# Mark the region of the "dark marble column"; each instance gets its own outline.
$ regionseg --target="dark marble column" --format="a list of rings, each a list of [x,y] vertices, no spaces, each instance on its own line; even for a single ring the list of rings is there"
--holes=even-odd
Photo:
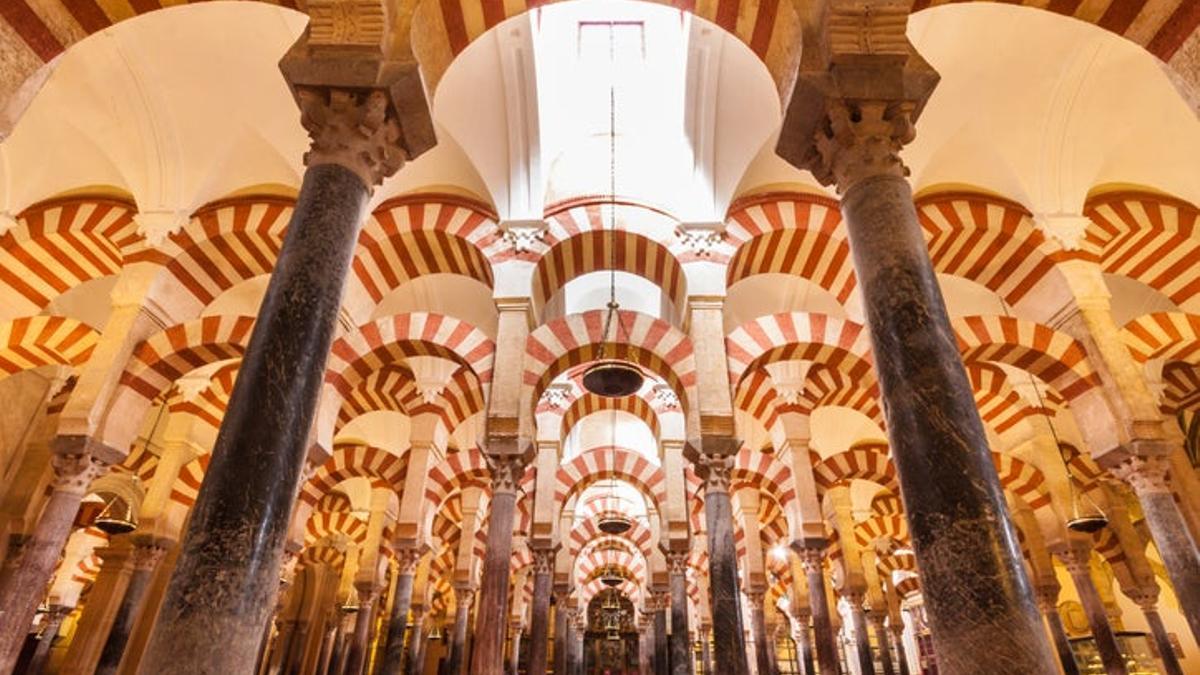
[[[1081,675],[1074,657],[1072,649],[1058,610],[1058,596],[1060,590],[1056,582],[1054,585],[1040,586],[1037,590],[1037,597],[1039,608],[1045,620],[1064,675]]]
[[[446,671],[449,675],[458,675],[466,672],[466,656],[465,652],[470,611],[475,595],[475,587],[466,585],[456,585],[454,589],[456,600],[456,610],[454,627],[450,645],[449,656]]]
[[[1138,592],[1130,594],[1131,599],[1139,606],[1147,622],[1159,653],[1165,675],[1183,675],[1183,671],[1176,655],[1161,617],[1157,610],[1157,605],[1159,590],[1156,583],[1152,582]]]
[[[572,642],[572,647],[574,668],[571,672],[575,675],[584,675],[585,665],[585,660],[584,641],[586,629],[586,625],[581,618],[583,610],[576,611],[577,621]]]
[[[195,673],[200,664],[210,672],[237,673],[253,662],[261,632],[274,605],[280,560],[302,469],[308,453],[308,440],[350,263],[373,185],[395,172],[403,162],[399,126],[391,115],[387,96],[383,91],[353,92],[348,90],[303,88],[297,92],[303,122],[314,141],[305,158],[307,170],[211,455],[211,461],[184,534],[182,549],[140,668],[158,674]]]
[[[851,592],[844,595],[851,611],[856,656],[859,664],[860,672],[864,675],[875,675],[874,660],[871,650],[866,615],[863,606],[864,597],[861,593]]]
[[[1167,482],[1168,460],[1163,457],[1141,457],[1135,456],[1125,461],[1113,470],[1116,475],[1130,484],[1138,498],[1147,524],[1165,566],[1181,610],[1186,618],[1194,638],[1200,643],[1200,551],[1187,526]]]
[[[41,675],[44,669],[54,642],[58,636],[58,632],[65,617],[71,612],[72,608],[61,605],[50,605],[44,617],[44,622],[38,643],[25,671],[26,675]]]
[[[837,181],[841,206],[867,316],[892,456],[904,502],[940,671],[947,673],[974,673],[983,659],[994,673],[1053,673],[1053,656],[1041,625],[987,440],[923,236],[899,150],[913,135],[909,106],[891,101],[828,100],[827,118],[816,139],[823,179]]]
[[[96,675],[115,675],[118,669],[131,633],[135,625],[145,599],[145,595],[158,564],[166,553],[166,549],[154,543],[141,542],[135,544],[132,557],[132,569],[127,586],[105,642],[95,671]]]
[[[840,671],[837,637],[833,629],[823,566],[824,542],[810,542],[805,544],[794,544],[793,548],[797,552],[804,570],[809,594],[809,602],[812,619],[815,648],[818,664],[822,675],[830,674],[835,675]]]
[[[579,669],[578,659],[580,654],[576,649],[576,645],[577,641],[575,624],[573,616],[575,610],[569,609],[565,612],[566,616],[565,626],[566,628],[563,638],[564,662],[564,668],[563,672],[569,675],[574,675]]]
[[[895,671],[888,637],[888,632],[885,624],[886,616],[881,612],[873,612],[869,618],[871,626],[875,635],[880,653],[880,659],[883,675],[895,675]]]
[[[378,671],[382,675],[400,675],[403,671],[403,665],[408,617],[411,606],[414,577],[417,565],[423,552],[415,547],[396,547],[395,554],[397,565],[397,575],[383,658]]]
[[[657,592],[653,594],[654,659],[654,669],[655,675],[669,675],[670,669],[667,623],[666,615],[669,602],[667,593]]]
[[[815,675],[814,657],[809,625],[810,616],[806,614],[798,614],[795,619],[795,624],[793,628],[793,639],[796,645],[799,664],[802,675]]]
[[[1062,549],[1055,551],[1069,572],[1086,615],[1107,674],[1112,675],[1127,675],[1128,671],[1110,623],[1103,601],[1096,588],[1090,572],[1090,546],[1085,544]]]
[[[512,561],[513,520],[516,508],[517,484],[522,475],[525,464],[521,456],[485,454],[491,473],[492,497],[489,507],[487,541],[480,588],[480,594],[471,660],[471,675],[503,675],[505,634],[507,628],[509,577]]]
[[[669,569],[671,625],[670,652],[671,675],[693,675],[692,651],[690,641],[687,586],[687,575],[689,564],[689,551],[665,551]]]
[[[899,621],[891,626],[891,633],[895,647],[898,664],[898,669],[899,675],[910,675],[910,671],[903,638],[904,632],[903,621]]]
[[[328,628],[323,639],[320,656],[317,668],[316,675],[328,675],[332,662],[334,651],[338,637],[338,627],[335,625]]]
[[[732,455],[703,455],[697,467],[704,479],[704,507],[708,536],[710,572],[709,576],[715,652],[715,671],[724,675],[747,675],[749,671],[739,588],[731,502],[729,492],[730,476],[733,465]]]
[[[751,630],[755,646],[755,655],[758,675],[772,675],[772,650],[767,636],[763,606],[764,594],[760,589],[746,592],[751,614]]]
[[[0,673],[10,673],[15,666],[38,606],[44,595],[71,529],[80,504],[91,482],[105,470],[106,466],[88,454],[56,454],[51,459],[55,474],[51,494],[42,511],[32,535],[21,548],[20,553],[0,587]]]
[[[653,618],[643,610],[639,615],[637,624],[639,636],[638,653],[639,675],[651,675],[653,671]]]
[[[547,671],[547,663],[550,603],[555,555],[554,549],[536,548],[532,550],[534,578],[531,616],[528,672],[541,675]]]
[[[374,607],[380,591],[375,587],[357,588],[358,598],[358,609],[355,619],[355,628],[351,644],[348,653],[344,675],[362,675],[367,662],[371,631],[374,615]]]
[[[553,653],[555,674],[566,672],[566,638],[568,631],[568,616],[567,605],[568,594],[565,590],[559,589],[554,591],[554,646]]]
[[[424,630],[426,611],[424,607],[413,607],[411,611],[413,615],[413,623],[409,639],[408,653],[405,671],[406,675],[422,675],[424,664],[424,649],[428,638]]]

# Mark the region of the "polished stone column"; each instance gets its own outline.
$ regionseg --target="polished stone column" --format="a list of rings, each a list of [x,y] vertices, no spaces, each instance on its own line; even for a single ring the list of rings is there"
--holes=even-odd
[[[424,650],[428,638],[424,631],[424,626],[426,611],[423,607],[413,607],[411,611],[413,615],[413,623],[409,639],[408,657],[405,671],[406,675],[422,675],[424,663]]]
[[[573,675],[580,670],[579,658],[580,653],[575,647],[578,642],[574,616],[577,610],[569,609],[565,612],[566,616],[566,630],[563,638],[564,658],[564,668],[563,672],[569,675]]]
[[[809,595],[809,602],[812,619],[816,655],[821,674],[836,675],[839,671],[838,643],[836,634],[833,630],[823,565],[824,542],[811,542],[805,545],[793,545],[804,569]]]
[[[830,98],[815,140],[821,166],[815,170],[823,180],[836,182],[867,318],[891,450],[908,519],[941,673],[975,673],[982,658],[994,673],[1051,673],[1053,656],[1041,625],[987,440],[920,226],[899,150],[914,134],[910,116],[913,104],[887,101]]]
[[[385,92],[298,88],[303,123],[313,139],[301,188],[211,455],[211,461],[188,522],[179,557],[141,666],[143,671],[161,674],[194,673],[201,663],[209,672],[240,673],[253,662],[262,628],[269,620],[277,589],[277,574],[302,469],[309,451],[308,440],[349,267],[372,187],[397,170],[403,161],[399,126],[392,116]]]
[[[567,666],[566,655],[566,639],[568,631],[568,615],[567,606],[568,594],[565,590],[559,589],[554,592],[554,612],[555,618],[554,641],[554,674],[565,673]]]
[[[515,675],[519,667],[519,654],[522,630],[522,625],[520,619],[515,619],[510,622],[510,650],[509,654],[510,664],[508,672],[511,675]]]
[[[891,634],[895,647],[898,664],[899,675],[910,675],[910,670],[903,638],[904,632],[903,622],[898,622],[891,626]]]
[[[321,651],[316,673],[319,675],[327,675],[330,669],[338,637],[338,627],[335,625],[328,628],[325,633],[321,647]]]
[[[467,665],[465,652],[470,611],[475,595],[475,587],[468,585],[455,585],[456,610],[454,628],[451,640],[448,661],[446,671],[449,675],[458,675],[466,672]]]
[[[701,657],[702,665],[705,671],[705,675],[712,675],[713,671],[713,665],[710,645],[711,625],[701,623],[699,633],[699,637],[701,644]]]
[[[353,636],[346,661],[346,667],[343,671],[344,675],[362,675],[367,661],[368,651],[373,620],[373,614],[375,603],[379,595],[379,588],[372,586],[357,588],[358,600],[358,609],[355,619],[355,627]]]
[[[689,562],[689,551],[665,551],[669,570],[671,623],[670,652],[671,675],[693,675],[693,669],[688,610],[687,577]]]
[[[762,590],[753,590],[746,593],[747,598],[751,613],[751,630],[755,646],[755,655],[758,675],[772,675],[772,650],[767,637],[763,605],[764,599],[764,594]]]
[[[408,617],[411,608],[414,577],[417,566],[423,553],[420,549],[412,547],[396,547],[395,554],[397,565],[397,575],[383,658],[378,671],[382,675],[401,675],[403,665]]]
[[[854,633],[855,653],[859,664],[860,672],[864,675],[875,675],[874,660],[871,651],[866,616],[863,606],[864,597],[861,592],[851,592],[844,595],[851,611],[852,627]]]
[[[1186,618],[1194,638],[1200,643],[1200,550],[1185,523],[1167,481],[1168,459],[1160,457],[1135,457],[1126,460],[1113,470],[1118,477],[1128,482],[1139,499],[1146,522],[1166,568],[1182,612]]]
[[[121,662],[128,641],[144,602],[146,592],[159,563],[167,552],[165,548],[153,542],[139,542],[134,545],[132,560],[133,569],[120,604],[104,645],[95,671],[96,675],[115,675]]]
[[[575,632],[573,636],[572,645],[574,669],[571,672],[575,675],[584,675],[585,665],[584,641],[586,629],[586,624],[583,618],[583,609],[576,609],[576,621]]]
[[[1114,634],[1102,599],[1097,590],[1092,579],[1089,561],[1090,555],[1090,545],[1085,543],[1059,549],[1056,553],[1063,562],[1071,577],[1093,633],[1107,675],[1127,675],[1127,668]]]
[[[1157,610],[1159,587],[1152,581],[1137,592],[1129,594],[1131,598],[1140,608],[1146,620],[1160,656],[1165,675],[1183,675],[1183,671],[1170,640],[1162,619]]]
[[[667,621],[666,615],[669,602],[669,597],[667,593],[659,591],[651,594],[651,601],[654,635],[654,671],[656,675],[669,675],[669,655]]]
[[[492,497],[489,508],[487,542],[480,589],[480,595],[471,660],[472,675],[504,675],[504,645],[509,603],[508,589],[512,558],[513,521],[516,508],[517,486],[525,467],[523,457],[512,455],[485,454],[491,473]]]
[[[892,659],[891,649],[889,645],[888,632],[885,623],[886,617],[883,613],[873,612],[870,617],[870,623],[876,638],[881,657],[880,659],[883,675],[895,675],[895,671]]]
[[[1052,585],[1039,586],[1037,590],[1037,601],[1050,633],[1064,675],[1081,675],[1074,657],[1071,645],[1058,610],[1058,597],[1060,589],[1056,583]]]
[[[638,650],[639,675],[650,675],[654,672],[653,659],[653,619],[644,611],[639,613],[637,626],[639,635]]]
[[[55,475],[50,496],[39,518],[32,535],[21,548],[20,553],[0,587],[0,673],[8,673],[14,668],[37,608],[42,599],[69,535],[80,504],[92,481],[106,469],[106,465],[87,454],[56,454],[51,459]]]
[[[43,618],[44,622],[38,643],[25,671],[29,675],[41,675],[47,662],[49,654],[64,619],[72,610],[73,608],[55,604],[49,606],[48,611]]]
[[[555,558],[555,549],[541,548],[533,548],[532,552],[533,562],[533,595],[532,599],[528,672],[541,674],[547,671],[547,663],[550,602],[552,586],[552,577]]]
[[[705,454],[696,467],[704,480],[704,506],[708,538],[710,571],[709,575],[715,651],[715,671],[724,675],[748,675],[748,666],[737,571],[732,510],[729,489],[733,460],[733,456]]]
[[[793,639],[796,645],[799,664],[802,675],[814,675],[814,657],[808,622],[810,617],[805,614],[798,614],[795,618],[795,624],[793,628]]]

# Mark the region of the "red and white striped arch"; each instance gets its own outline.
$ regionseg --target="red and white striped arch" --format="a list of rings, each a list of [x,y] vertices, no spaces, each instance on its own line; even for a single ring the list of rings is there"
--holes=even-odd
[[[966,369],[978,410],[983,421],[1001,434],[1012,428],[1022,420],[1039,412],[1037,408],[1026,402],[1008,383],[1006,373],[1001,369],[991,364],[974,362],[967,365]]]
[[[399,492],[404,483],[407,469],[407,455],[402,456],[374,446],[359,444],[339,444],[332,454],[313,474],[302,487],[300,493],[300,501],[314,505],[340,483],[351,478],[360,477],[381,481],[394,491]]]
[[[786,465],[773,455],[745,449],[736,455],[731,478],[731,490],[746,488],[767,494],[770,499],[785,507],[797,498],[790,470]]]
[[[359,382],[344,399],[338,413],[335,435],[347,424],[357,417],[373,411],[395,411],[410,416],[415,414],[411,411],[423,402],[421,394],[415,385],[415,377],[410,369],[402,363],[389,363],[372,372]]]
[[[725,339],[730,376],[733,383],[738,383],[750,372],[768,363],[777,361],[798,360],[810,361],[841,369],[854,379],[861,382],[873,382],[869,337],[863,326],[852,321],[815,313],[793,312],[760,317],[745,323],[732,331]]]
[[[876,513],[866,520],[859,523],[855,526],[854,535],[859,547],[867,547],[880,538],[890,538],[898,542],[909,542],[909,532],[906,518],[900,513],[880,514]]]
[[[166,390],[182,375],[209,364],[231,359],[240,359],[247,345],[255,318],[244,316],[209,316],[173,326],[150,337],[135,350],[120,382],[148,402]]]
[[[345,562],[346,553],[332,546],[325,546],[312,546],[304,548],[299,557],[298,563],[307,566],[327,566],[333,569],[341,569]]]
[[[1180,362],[1168,363],[1163,369],[1162,378],[1164,386],[1163,396],[1160,405],[1161,410],[1167,414],[1174,415],[1184,411],[1193,411],[1200,410],[1200,366],[1194,366]]]
[[[600,309],[559,318],[542,325],[530,333],[526,342],[526,367],[523,377],[524,398],[530,402],[530,410],[552,380],[569,368],[596,360],[603,346],[605,357],[631,361],[661,377],[671,386],[686,410],[690,410],[696,384],[696,367],[693,345],[687,335],[667,322],[636,312],[618,311],[620,327],[617,342],[605,341],[603,334],[605,312]]]
[[[598,517],[583,517],[573,526],[567,540],[567,551],[569,556],[574,557],[589,543],[597,539],[608,535],[598,529]],[[653,535],[650,529],[639,519],[633,519],[631,528],[619,537],[626,540],[646,556],[650,555]]]
[[[849,300],[856,286],[848,243],[842,237],[808,229],[783,229],[760,235],[740,247],[731,259],[727,268],[726,281],[727,287],[731,288],[737,283],[752,276],[762,274],[789,274],[809,280],[827,291],[843,304]]]
[[[306,547],[310,546],[332,535],[344,535],[351,541],[361,545],[365,540],[368,526],[366,521],[350,512],[339,512],[317,512],[312,514],[305,525],[305,536],[304,543]]]
[[[439,509],[448,496],[455,491],[469,485],[482,487],[485,493],[490,493],[490,473],[482,454],[478,449],[471,448],[448,454],[442,461],[430,469],[428,478],[425,482],[425,496],[429,505],[425,512],[431,513]]]
[[[1004,489],[1019,497],[1035,510],[1050,504],[1050,495],[1047,490],[1046,479],[1041,470],[1026,462],[1008,454],[992,452],[992,457],[1000,482]]]
[[[134,206],[128,202],[102,197],[73,197],[47,201],[29,207],[18,218],[17,227],[0,237],[0,286],[15,292],[9,301],[16,313],[37,314],[58,296],[86,282],[119,273],[129,250],[139,238],[133,220]]]
[[[656,439],[660,437],[660,426],[657,412],[646,399],[639,395],[626,396],[619,398],[603,397],[583,390],[580,395],[573,401],[562,416],[560,440],[565,440],[573,427],[581,420],[593,414],[615,410],[633,415],[645,423]]]
[[[579,233],[554,245],[538,259],[532,274],[532,298],[534,310],[539,315],[548,302],[572,280],[591,272],[614,270],[642,277],[658,286],[672,302],[678,313],[685,307],[687,297],[686,276],[680,262],[668,247],[643,235],[625,230],[592,230]]]
[[[975,193],[954,192],[926,195],[916,200],[918,217],[924,231],[934,268],[939,273],[966,278],[987,287],[1010,304],[1018,304],[1035,287],[1044,285],[1048,275],[1055,274],[1055,263],[1068,257],[1057,244],[1047,239],[1034,224],[1030,213],[1019,204],[993,196]]]
[[[166,405],[171,414],[192,414],[214,428],[219,428],[228,404],[241,364],[240,360],[230,362],[218,368],[211,376],[208,387],[192,398],[186,399],[176,386],[168,396]]]
[[[891,462],[887,444],[880,442],[863,442],[855,445],[849,449],[814,463],[813,471],[818,494],[823,495],[829,488],[854,480],[865,480],[879,484],[898,494],[898,483],[894,466]]]
[[[758,421],[767,430],[772,430],[778,419],[778,406],[781,400],[775,391],[771,380],[763,368],[758,368],[745,377],[735,391],[734,408],[745,412]]]
[[[613,478],[628,482],[653,501],[660,510],[666,501],[665,480],[661,468],[636,451],[623,448],[599,447],[588,450],[561,464],[556,474],[555,503],[566,504],[569,498],[578,494],[596,482]]]
[[[1182,304],[1200,294],[1200,266],[1194,262],[1200,258],[1199,210],[1195,205],[1162,194],[1134,191],[1121,191],[1101,194],[1088,200],[1083,211],[1093,222],[1087,233],[1087,242],[1099,251],[1100,262],[1105,272],[1135,279],[1164,294],[1177,304]]]
[[[819,363],[808,370],[804,387],[795,406],[796,411],[805,414],[810,414],[820,407],[827,406],[838,406],[856,410],[877,423],[882,428],[886,426],[878,398],[878,384],[863,386],[862,382],[854,379],[845,371]],[[780,406],[781,412],[793,406]]]
[[[14,319],[0,324],[0,372],[7,375],[48,365],[61,365],[80,366],[87,361],[99,337],[98,333],[89,326],[74,319],[58,316],[33,316]]]
[[[169,500],[186,508],[190,508],[194,505],[211,459],[211,451],[194,459],[182,468],[172,488]]]
[[[973,316],[956,318],[952,322],[964,362],[978,361],[1004,363],[1031,373],[1049,385],[1065,399],[1072,400],[1098,384],[1099,378],[1088,360],[1085,347],[1071,336],[1035,322],[1004,316]]]
[[[1130,350],[1136,360],[1143,363],[1153,359],[1161,359],[1167,362],[1182,362],[1192,365],[1200,365],[1200,315],[1181,312],[1161,312],[1141,316],[1125,325],[1121,334],[1123,340]]]
[[[725,226],[726,237],[735,245],[739,247],[762,235],[785,230],[805,230],[817,232],[830,236],[842,236],[839,231],[842,218],[837,200],[822,196],[789,192],[771,192],[737,200],[731,205]]]
[[[480,204],[447,195],[410,195],[386,202],[374,211],[362,230],[352,265],[352,274],[348,296],[363,296],[376,305],[391,291],[416,278],[436,274],[454,274],[473,279],[490,288],[494,283],[491,259],[506,249],[493,215]]]

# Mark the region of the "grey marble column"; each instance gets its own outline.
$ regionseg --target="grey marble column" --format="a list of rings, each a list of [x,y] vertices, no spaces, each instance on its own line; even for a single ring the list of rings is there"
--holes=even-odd
[[[328,628],[323,639],[320,655],[316,671],[317,675],[327,675],[329,674],[338,637],[338,627],[335,625]]]
[[[59,630],[64,619],[73,609],[62,605],[50,605],[44,619],[44,624],[35,650],[26,668],[27,675],[41,675],[47,662],[51,648],[58,635]]]
[[[411,611],[413,615],[413,623],[409,638],[408,653],[405,671],[406,675],[422,675],[424,664],[424,649],[428,638],[424,630],[424,625],[426,614],[424,607],[413,607]]]
[[[141,542],[135,544],[132,556],[132,569],[127,586],[103,647],[95,673],[97,675],[115,675],[124,654],[125,648],[143,605],[146,593],[158,564],[166,553],[166,549],[155,543]]]
[[[188,522],[175,568],[140,668],[161,675],[196,672],[201,665],[212,673],[242,673],[253,663],[259,637],[274,605],[280,561],[302,470],[308,454],[308,440],[350,264],[373,184],[396,171],[404,161],[401,133],[384,92],[305,88],[297,93],[306,129],[314,141],[304,160],[308,167],[211,455],[211,461]]]
[[[733,464],[733,457],[705,454],[696,467],[704,480],[704,507],[708,536],[710,570],[709,575],[715,651],[715,671],[724,675],[747,675],[749,671],[739,588],[731,502],[729,492],[730,476]]]
[[[880,655],[881,668],[884,675],[895,675],[895,671],[888,637],[888,632],[885,624],[886,616],[881,612],[872,612],[869,618],[870,623],[876,638]]]
[[[580,655],[576,648],[577,641],[575,623],[573,617],[574,610],[566,610],[565,631],[563,638],[564,664],[563,672],[569,675],[573,675],[578,672],[579,668],[578,659]]]
[[[51,459],[55,474],[51,494],[40,515],[32,535],[21,548],[20,553],[0,587],[0,673],[10,673],[15,666],[38,606],[42,600],[71,530],[82,499],[92,481],[105,470],[106,466],[88,454],[54,454]]]
[[[550,603],[552,586],[552,577],[555,558],[555,550],[546,548],[534,548],[532,552],[534,573],[529,644],[529,654],[528,673],[541,675],[547,671],[547,663]]]
[[[898,669],[899,675],[910,675],[910,670],[903,638],[904,632],[904,627],[902,621],[891,627],[892,639],[895,647],[898,664]]]
[[[669,675],[670,670],[667,623],[666,613],[668,604],[666,593],[655,593],[653,617],[654,637],[654,669],[655,675]]]
[[[1185,616],[1195,640],[1200,643],[1200,551],[1187,526],[1167,482],[1169,463],[1165,457],[1135,457],[1125,461],[1113,470],[1116,475],[1130,484],[1138,498],[1147,524],[1166,568],[1182,612]]]
[[[414,577],[417,565],[423,552],[411,546],[403,547],[397,546],[395,552],[397,567],[397,575],[383,658],[378,671],[382,675],[400,675],[403,671],[403,665],[408,617],[411,606]]]
[[[813,626],[813,634],[818,664],[822,675],[835,675],[839,672],[840,664],[837,636],[833,630],[823,565],[825,542],[810,542],[801,544],[794,544],[793,548],[797,553],[804,570],[809,594],[809,602]]]
[[[374,615],[374,607],[380,591],[376,588],[357,588],[359,606],[355,619],[355,628],[351,644],[346,661],[345,675],[362,675],[368,660],[370,636]]]
[[[510,623],[510,639],[509,666],[508,673],[511,675],[516,675],[519,667],[519,657],[522,626],[519,620],[515,620]]]
[[[584,642],[586,629],[586,625],[581,618],[576,626],[576,630],[573,641],[573,652],[574,670],[571,672],[575,675],[584,675],[586,657],[584,647]],[[579,616],[582,616],[582,610],[579,610]]]
[[[810,617],[802,614],[796,617],[795,624],[793,628],[793,637],[797,650],[798,662],[802,675],[815,675],[814,658],[808,622]]]
[[[475,595],[475,590],[473,586],[465,585],[456,585],[454,589],[456,600],[456,610],[454,627],[450,643],[449,655],[446,672],[450,675],[458,675],[466,672],[466,656],[465,652],[470,611]]]
[[[753,590],[746,593],[751,613],[751,630],[755,646],[755,655],[758,675],[772,675],[772,651],[766,631],[763,605],[764,599],[764,593],[760,590]]]
[[[1064,675],[1081,675],[1074,657],[1072,649],[1058,610],[1058,598],[1060,590],[1058,584],[1040,586],[1037,590],[1037,599],[1039,608],[1045,620]]]
[[[1105,669],[1108,675],[1127,675],[1128,671],[1110,623],[1103,601],[1096,588],[1090,572],[1090,545],[1082,545],[1074,547],[1061,549],[1056,552],[1069,572],[1086,615]]]
[[[1157,586],[1152,582],[1138,592],[1130,595],[1131,599],[1139,606],[1146,620],[1160,657],[1165,675],[1183,675],[1183,671],[1170,640],[1162,619],[1157,610],[1157,603],[1159,591]]]
[[[518,456],[485,454],[491,473],[492,498],[489,507],[487,541],[480,588],[480,594],[471,660],[471,675],[504,675],[504,651],[509,599],[509,577],[512,561],[513,520],[516,508],[517,486],[524,469],[524,460]]]
[[[687,585],[687,574],[689,563],[689,550],[667,551],[666,555],[669,569],[671,625],[670,654],[671,675],[693,675],[692,651],[690,640]]]
[[[864,596],[860,593],[851,592],[844,595],[851,611],[852,625],[854,634],[855,652],[859,664],[860,672],[864,675],[875,675],[873,656],[871,650],[866,615],[863,606]]]
[[[930,259],[898,152],[909,127],[902,108],[893,110],[881,102],[845,104],[835,118],[835,139],[824,149],[843,192],[841,205],[866,312],[891,450],[908,519],[940,671],[953,675],[978,672],[980,662],[987,662],[992,673],[1053,673],[1053,657],[1039,618],[987,440]]]

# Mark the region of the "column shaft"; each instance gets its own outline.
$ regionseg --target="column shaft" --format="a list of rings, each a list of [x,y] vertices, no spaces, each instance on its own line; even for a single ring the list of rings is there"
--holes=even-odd
[[[373,621],[373,613],[374,605],[377,595],[376,591],[359,591],[359,607],[355,619],[355,628],[352,641],[346,661],[345,675],[361,675],[367,662],[371,628]]]
[[[415,567],[415,559],[410,564],[402,568],[397,576],[385,647],[384,657],[379,669],[380,675],[398,675],[402,672],[408,616],[411,606]]]
[[[794,640],[796,644],[798,655],[799,665],[801,669],[802,675],[814,675],[814,657],[809,629],[807,619],[800,619],[797,623],[797,629],[794,633]]]
[[[701,656],[703,667],[705,671],[705,675],[712,675],[713,669],[712,657],[709,638],[711,630],[707,627],[702,626],[700,631],[701,649]]]
[[[846,189],[841,205],[867,313],[892,453],[907,513],[940,669],[951,674],[975,672],[982,658],[988,662],[993,673],[1052,673],[1052,656],[1040,623],[987,441],[915,211],[909,182],[898,175],[875,175],[857,181]]]
[[[683,552],[671,559],[670,586],[671,629],[670,650],[671,675],[693,675],[692,653],[689,632],[687,583],[686,579],[687,553]]]
[[[1149,626],[1163,665],[1166,675],[1183,675],[1183,671],[1170,640],[1160,615],[1154,606],[1141,608]]]
[[[653,613],[654,635],[654,659],[656,675],[669,675],[669,662],[668,637],[666,615],[666,610],[659,604]]]
[[[471,660],[472,675],[504,675],[504,649],[509,600],[508,593],[512,551],[513,523],[516,501],[516,481],[521,467],[518,458],[488,459],[492,472],[493,497],[490,504],[486,551],[483,566],[480,594]]]
[[[566,652],[566,638],[568,630],[568,624],[566,606],[566,593],[556,593],[554,610],[555,618],[554,643],[554,671],[556,675],[566,672],[567,665]]]
[[[241,673],[253,662],[261,632],[274,606],[281,556],[300,475],[308,450],[308,439],[348,270],[370,192],[358,174],[337,164],[318,164],[308,168],[212,453],[211,463],[191,514],[179,557],[142,664],[143,671],[168,675],[193,672],[202,665],[212,672]]]
[[[63,620],[70,612],[71,608],[58,605],[51,605],[45,619],[45,624],[43,628],[36,648],[26,668],[27,675],[41,675],[49,657],[49,653],[57,636]]]
[[[749,600],[751,607],[751,628],[755,645],[755,655],[758,675],[772,675],[772,651],[767,635],[763,606],[763,595],[760,591],[749,595]]]
[[[899,675],[910,675],[909,665],[903,638],[904,631],[902,625],[892,629],[892,635],[895,646],[898,665]]]
[[[895,675],[895,671],[892,659],[891,650],[889,645],[888,632],[883,617],[881,616],[877,618],[873,617],[872,625],[880,653],[880,659],[883,675]]]
[[[136,546],[133,556],[133,569],[117,612],[105,642],[95,671],[96,675],[115,675],[121,662],[128,641],[144,602],[145,597],[156,567],[164,552],[160,547]]]
[[[550,551],[534,550],[535,573],[533,585],[532,612],[530,628],[529,659],[528,672],[533,673],[545,673],[547,669],[548,635],[551,589],[552,581],[550,563],[554,557]],[[539,561],[540,554],[545,560]]]
[[[1044,613],[1063,671],[1064,675],[1081,675],[1074,657],[1070,642],[1057,609],[1055,606],[1049,606]]]
[[[1103,602],[1095,586],[1091,576],[1086,552],[1063,555],[1092,630],[1103,664],[1108,675],[1127,675],[1127,668],[1109,621]]]
[[[405,671],[406,675],[421,675],[424,667],[424,647],[426,643],[427,637],[423,630],[424,614],[414,611],[414,619],[409,641],[408,657]]]
[[[871,650],[866,615],[863,609],[861,596],[850,596],[848,599],[850,603],[854,634],[856,654],[859,664],[861,675],[875,675],[873,656]]]
[[[715,671],[724,675],[748,675],[748,666],[737,571],[732,508],[729,492],[729,474],[732,467],[732,458],[707,455],[703,463],[706,470],[704,506],[708,536],[710,567],[709,575],[715,652]]]
[[[457,607],[453,635],[451,641],[449,657],[446,672],[450,675],[458,675],[466,672],[466,656],[465,652],[470,609],[474,598],[474,590],[469,588],[455,588]]]

